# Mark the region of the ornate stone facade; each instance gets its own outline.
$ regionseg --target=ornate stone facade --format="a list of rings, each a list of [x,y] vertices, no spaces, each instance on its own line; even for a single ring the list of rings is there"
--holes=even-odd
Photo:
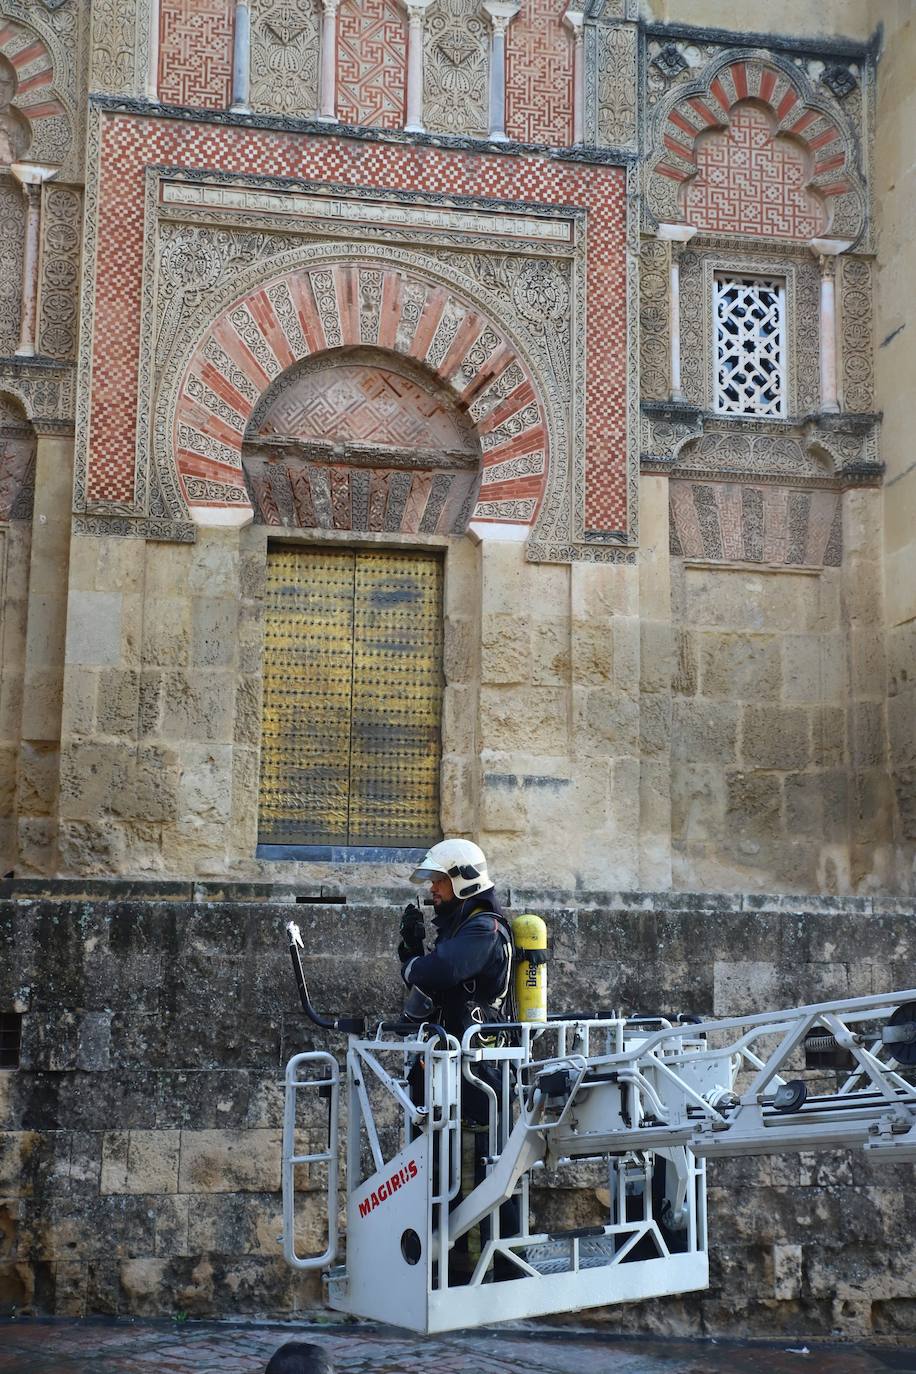
[[[882,55],[869,35],[879,7],[863,0],[855,37],[823,37],[819,14],[841,32],[857,6],[779,7],[793,33],[762,34],[763,9],[738,4],[715,29],[688,23],[706,1],[522,0],[515,14],[463,0],[252,0],[247,8],[228,0],[0,0],[0,871],[52,878],[288,883],[299,892],[400,893],[402,857],[357,848],[279,860],[259,849],[268,574],[278,558],[442,560],[442,604],[427,672],[443,699],[435,735],[441,832],[479,838],[501,882],[539,903],[549,891],[607,940],[607,892],[732,892],[745,936],[769,891],[783,908],[816,893],[790,935],[799,941],[824,898],[852,894],[861,912],[911,890],[916,826],[914,487],[911,433],[912,277],[903,193],[913,148],[895,124],[909,97],[916,52],[900,27]],[[51,1255],[60,1310],[93,1310],[108,1300],[170,1307],[190,1256],[153,1257],[155,1288],[141,1297],[117,1258],[93,1277]],[[768,1253],[742,1319],[746,1332],[797,1319],[801,1290],[772,1289]],[[828,941],[807,971],[845,992],[853,965]],[[753,950],[738,972],[718,970],[715,994],[758,996]],[[847,1319],[821,1281],[811,1330]],[[676,968],[669,927],[657,921],[651,958]],[[908,1316],[883,1294],[874,1322],[882,1335]],[[156,977],[137,1036],[162,1030]],[[867,1334],[873,1307],[856,1289],[855,1322]],[[897,908],[875,915],[892,951]]]

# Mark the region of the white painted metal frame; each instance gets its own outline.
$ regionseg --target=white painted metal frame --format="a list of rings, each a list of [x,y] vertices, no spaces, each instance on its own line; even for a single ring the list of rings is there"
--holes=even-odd
[[[693,1290],[707,1285],[706,1157],[860,1146],[873,1161],[916,1161],[916,1088],[895,1065],[875,1026],[916,996],[912,990],[704,1023],[576,1019],[519,1028],[516,1046],[480,1046],[481,1028],[472,1027],[461,1042],[424,1027],[406,1038],[379,1031],[372,1037],[350,1037],[347,1052],[347,1262],[329,1274],[329,1305],[344,1312],[432,1332]],[[285,1255],[298,1268],[326,1267],[336,1258],[336,1154],[338,1069],[330,1054],[297,1055],[288,1066],[283,1168]],[[550,1234],[531,1227],[531,1185],[547,1186],[550,1170],[600,1158],[607,1162],[609,1208],[604,1226]],[[813,1029],[853,1055],[855,1068],[835,1092],[817,1094],[783,1111],[775,1098]],[[295,1164],[328,1163],[329,1242],[322,1256],[297,1256],[293,1242]],[[295,1155],[295,1094],[321,1086],[330,1093],[328,1149],[309,1155]],[[462,1094],[471,1085],[481,1090],[490,1110],[474,1149],[483,1150],[483,1180],[461,1196]],[[453,1268],[456,1242],[482,1224],[479,1258],[459,1284]],[[500,1207],[514,1196],[520,1209],[517,1234],[500,1234]],[[422,1064],[422,1093],[416,1088],[418,1064]],[[491,1084],[477,1077],[488,1064]],[[306,1064],[322,1074],[310,1079]]]

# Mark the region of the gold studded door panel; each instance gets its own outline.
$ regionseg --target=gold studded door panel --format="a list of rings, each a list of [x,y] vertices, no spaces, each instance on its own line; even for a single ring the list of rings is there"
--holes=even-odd
[[[262,844],[296,845],[423,846],[438,838],[441,693],[441,563],[434,557],[414,554],[283,549],[269,551],[264,668],[264,691],[259,836]]]
[[[265,627],[263,715],[259,821],[260,843],[347,845],[351,703],[353,666],[353,593],[355,558],[351,551],[326,554],[309,548],[269,551]]]
[[[410,554],[365,553],[357,555],[355,583],[353,703],[351,723],[350,843],[354,845],[389,846],[427,845],[438,837],[441,680],[441,564],[438,559]]]

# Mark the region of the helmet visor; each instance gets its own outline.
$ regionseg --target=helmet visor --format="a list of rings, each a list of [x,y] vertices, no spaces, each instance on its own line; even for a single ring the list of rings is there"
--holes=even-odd
[[[417,868],[410,874],[410,881],[416,885],[420,885],[435,878],[447,876],[445,869],[437,866],[431,866],[425,865]]]

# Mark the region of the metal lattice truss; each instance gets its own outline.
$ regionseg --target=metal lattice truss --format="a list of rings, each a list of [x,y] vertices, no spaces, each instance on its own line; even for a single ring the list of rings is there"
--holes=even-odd
[[[287,1067],[283,1160],[284,1254],[295,1268],[332,1267],[338,1250],[338,1151],[346,1141],[346,1263],[329,1269],[329,1303],[340,1311],[432,1332],[693,1290],[707,1285],[706,1158],[838,1148],[862,1149],[874,1163],[916,1163],[916,989],[716,1021],[688,1023],[657,1018],[566,1019],[516,1027],[511,1045],[486,1040],[487,1027],[471,1027],[460,1042],[433,1026],[402,1035],[398,1026],[349,1038],[345,1079],[333,1055],[323,1051],[297,1054]],[[557,1176],[594,1189],[597,1168],[604,1216],[598,1224],[558,1230],[544,1220],[543,1195]],[[328,1244],[321,1254],[300,1254],[295,1234],[315,1234],[296,1198],[303,1191],[325,1193]],[[328,1098],[325,1124],[317,1093]]]
[[[715,364],[715,409],[720,413],[782,418],[786,413],[786,364],[785,283],[781,279],[717,275],[714,280]]]

